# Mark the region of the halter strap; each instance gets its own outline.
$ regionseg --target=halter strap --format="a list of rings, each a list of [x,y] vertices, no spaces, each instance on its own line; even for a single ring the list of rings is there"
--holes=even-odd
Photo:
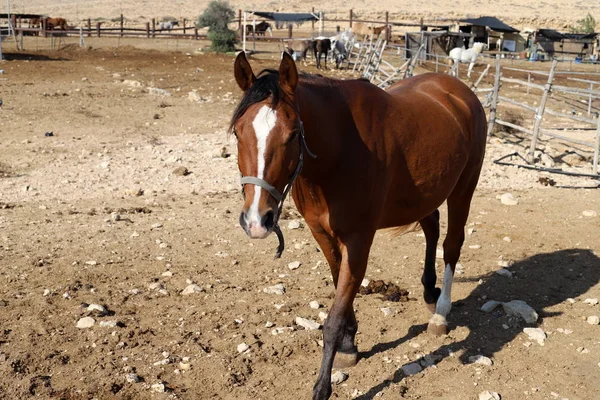
[[[242,192],[245,184],[252,184],[260,187],[266,190],[278,202],[278,209],[273,229],[277,235],[279,242],[275,257],[276,259],[280,257],[284,249],[284,237],[278,224],[279,218],[282,212],[284,202],[293,185],[294,182],[300,173],[303,167],[303,150],[304,148],[312,159],[318,157],[310,151],[305,141],[303,121],[300,121],[300,130],[299,135],[300,145],[298,163],[294,172],[284,189],[283,193],[281,193],[271,184],[260,178],[252,176],[245,176],[241,177]]]

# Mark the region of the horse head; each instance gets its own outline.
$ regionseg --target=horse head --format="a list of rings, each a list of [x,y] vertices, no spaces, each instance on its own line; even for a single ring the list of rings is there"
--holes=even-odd
[[[482,42],[475,42],[472,47],[477,53],[481,53],[488,48],[487,44]]]
[[[241,52],[235,60],[234,71],[236,82],[244,94],[234,113],[229,129],[237,137],[238,157],[238,166],[242,176],[241,180],[244,198],[244,203],[239,220],[241,226],[251,238],[265,238],[274,230],[281,235],[277,224],[283,202],[302,166],[302,151],[303,129],[296,103],[295,91],[299,78],[295,63],[288,53],[284,51],[278,71],[266,70],[256,76],[246,58],[245,53]]]

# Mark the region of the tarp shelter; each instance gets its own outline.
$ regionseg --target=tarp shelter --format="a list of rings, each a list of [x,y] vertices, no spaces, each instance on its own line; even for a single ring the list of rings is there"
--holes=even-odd
[[[489,51],[493,49],[500,51],[523,51],[525,48],[525,40],[519,34],[519,30],[508,25],[497,18],[487,16],[478,18],[468,18],[459,20],[460,23],[469,24],[466,26],[461,26],[459,30],[463,32],[474,33],[474,42],[480,42],[487,43]],[[489,33],[492,31],[496,33]]]
[[[273,20],[276,24],[291,23],[299,23],[311,21],[318,21],[322,22],[322,14],[317,15],[313,13],[285,13],[273,12],[251,11],[244,11],[244,17],[243,26],[246,27],[248,16],[260,17],[266,19]],[[243,32],[243,50],[246,51],[246,43],[247,39],[246,30],[244,27]],[[322,31],[322,25],[318,28]]]

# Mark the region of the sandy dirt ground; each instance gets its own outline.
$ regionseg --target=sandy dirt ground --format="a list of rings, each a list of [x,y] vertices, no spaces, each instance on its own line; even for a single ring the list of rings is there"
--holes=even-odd
[[[333,284],[325,260],[290,200],[281,224],[288,243],[281,260],[273,260],[276,238],[251,242],[237,224],[241,202],[235,140],[225,133],[229,119],[240,94],[232,78],[232,56],[145,50],[126,47],[31,53],[1,63],[0,98],[0,275],[0,397],[6,399],[51,398],[70,399],[308,399],[320,364],[322,330],[308,331],[296,325],[296,316],[318,321],[333,302]],[[455,283],[449,335],[435,338],[424,332],[430,315],[421,301],[421,277],[425,244],[421,231],[397,237],[381,231],[371,250],[367,279],[394,283],[409,291],[408,302],[383,301],[379,295],[359,295],[354,304],[360,328],[357,337],[361,360],[356,367],[346,370],[347,380],[334,387],[333,399],[477,399],[482,391],[498,392],[505,399],[551,399],[592,400],[600,397],[600,326],[588,323],[588,317],[600,316],[600,307],[592,299],[600,297],[600,198],[595,180],[545,174],[492,164],[495,158],[522,149],[526,143],[511,135],[492,138],[467,228],[468,233]],[[539,313],[539,322],[529,324],[499,308],[488,314],[479,309],[489,300],[523,300]],[[547,337],[540,344],[522,331],[526,327],[540,327]],[[510,191],[519,204],[504,205],[497,197]],[[256,69],[276,66],[275,60],[251,60]],[[267,294],[263,289],[282,283],[285,294]],[[406,366],[417,362],[421,371],[409,376]],[[94,318],[93,327],[78,328],[85,317]],[[479,355],[490,358],[483,365],[468,358]],[[556,186],[544,186],[539,177],[553,178]],[[495,273],[506,266],[512,277]],[[287,227],[293,221],[301,222],[298,230]],[[237,352],[242,342],[249,346],[247,352]],[[287,267],[293,261],[301,262],[297,270]],[[443,263],[438,259],[438,281]],[[308,306],[317,300],[319,309]]]
[[[600,4],[596,2],[566,0],[544,1],[537,0],[528,2],[512,0],[500,2],[496,0],[483,0],[476,2],[462,0],[452,1],[428,0],[416,2],[380,1],[375,3],[356,0],[336,0],[324,2],[314,1],[284,1],[256,0],[251,2],[229,1],[233,8],[245,10],[289,12],[310,12],[313,6],[316,11],[323,11],[327,18],[348,18],[349,10],[353,9],[357,18],[382,20],[386,11],[390,13],[391,20],[396,21],[417,22],[422,18],[429,23],[488,15],[495,16],[520,29],[529,27],[538,28],[555,28],[564,29],[589,13],[596,16],[600,11]],[[37,13],[63,17],[73,21],[80,21],[89,18],[114,18],[122,14],[131,20],[148,20],[152,18],[160,19],[165,17],[186,18],[193,21],[203,12],[210,0],[204,0],[191,2],[181,0],[170,2],[159,0],[104,0],[91,2],[83,0],[11,0],[12,11],[22,13]]]

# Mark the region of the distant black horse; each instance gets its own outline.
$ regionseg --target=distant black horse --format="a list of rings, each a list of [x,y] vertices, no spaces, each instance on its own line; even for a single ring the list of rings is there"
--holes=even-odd
[[[246,27],[246,34],[249,35],[254,32],[255,35],[260,36],[265,36],[265,32],[269,31],[269,32],[272,37],[272,30],[271,26],[268,22],[264,21],[260,21],[262,22],[255,24],[255,27],[251,24],[247,24]]]
[[[327,68],[327,59],[328,53],[331,49],[331,40],[327,38],[322,39],[318,39],[314,40],[312,44],[314,57],[316,61],[316,65],[319,70],[321,67],[320,59],[321,61],[321,55],[324,54],[325,56],[325,68]]]

